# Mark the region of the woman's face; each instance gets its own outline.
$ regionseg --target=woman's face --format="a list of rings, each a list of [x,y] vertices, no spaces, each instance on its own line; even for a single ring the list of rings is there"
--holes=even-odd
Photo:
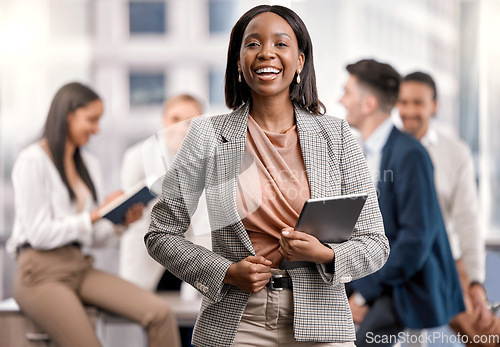
[[[289,87],[297,71],[301,71],[304,63],[304,54],[299,52],[297,39],[293,30],[283,17],[271,12],[266,12],[258,15],[251,20],[245,30],[243,37],[238,64],[244,78],[252,92],[252,97],[261,96],[271,97],[289,95]]]
[[[75,110],[76,111],[68,113],[68,140],[77,147],[85,145],[89,140],[92,135],[98,133],[99,129],[99,121],[103,112],[103,103],[99,100],[95,100],[90,102],[86,105]]]

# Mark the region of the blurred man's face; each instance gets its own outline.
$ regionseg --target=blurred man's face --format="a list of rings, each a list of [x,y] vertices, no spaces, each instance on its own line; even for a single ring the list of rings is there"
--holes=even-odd
[[[163,118],[163,124],[165,128],[179,122],[188,120],[194,117],[201,115],[202,111],[198,105],[194,102],[188,101],[179,101],[172,104],[164,111]]]
[[[173,153],[176,153],[187,133],[191,119],[202,114],[202,110],[197,103],[190,101],[184,101],[180,100],[168,106],[165,111],[163,117],[163,125],[165,130],[167,145]]]
[[[344,88],[344,94],[340,100],[340,104],[341,102],[347,110],[347,114],[346,119],[349,124],[354,127],[359,128],[364,119],[362,110],[362,106],[364,97],[364,92],[360,86],[357,78],[351,74]]]
[[[420,139],[426,134],[431,117],[435,114],[437,107],[437,103],[433,96],[433,89],[425,83],[413,81],[409,81],[401,83],[397,105],[397,106],[403,125],[405,131],[411,134],[418,139]]]

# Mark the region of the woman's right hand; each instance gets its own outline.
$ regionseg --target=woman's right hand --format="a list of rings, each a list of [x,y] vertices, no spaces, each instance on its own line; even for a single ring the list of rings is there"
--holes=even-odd
[[[114,192],[107,196],[105,200],[97,209],[90,212],[91,223],[92,222],[93,223],[100,219],[100,215],[99,211],[105,206],[122,195],[124,194],[124,192],[120,190]]]
[[[250,256],[237,263],[232,264],[228,269],[223,282],[234,286],[246,292],[252,293],[256,293],[263,290],[271,277],[271,266],[272,262],[262,256]]]

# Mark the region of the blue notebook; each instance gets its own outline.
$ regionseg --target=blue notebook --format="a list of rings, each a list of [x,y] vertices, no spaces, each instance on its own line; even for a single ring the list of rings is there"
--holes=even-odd
[[[144,182],[141,182],[135,186],[124,194],[101,209],[100,212],[101,217],[109,220],[115,224],[122,224],[125,220],[125,215],[127,210],[133,205],[137,203],[141,203],[145,205],[150,201],[156,197],[149,189]]]

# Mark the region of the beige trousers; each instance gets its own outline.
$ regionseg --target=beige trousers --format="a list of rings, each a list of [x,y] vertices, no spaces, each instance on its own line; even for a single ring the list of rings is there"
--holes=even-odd
[[[299,342],[294,339],[293,324],[293,294],[292,290],[286,289],[279,291],[273,291],[267,287],[259,292],[251,295],[245,309],[234,341],[233,346],[238,347],[286,347],[290,346],[297,347],[355,347],[354,342]],[[286,273],[286,270],[276,270],[272,269],[273,273]]]
[[[93,257],[83,255],[79,247],[68,246],[48,251],[39,251],[32,249],[25,249],[18,257],[18,265],[14,285],[14,296],[22,311],[51,336],[59,347],[96,347],[101,346],[86,315],[83,305],[88,304],[128,318],[140,324],[146,329],[150,347],[180,346],[180,339],[176,319],[167,304],[155,295],[117,277],[92,268]]]

